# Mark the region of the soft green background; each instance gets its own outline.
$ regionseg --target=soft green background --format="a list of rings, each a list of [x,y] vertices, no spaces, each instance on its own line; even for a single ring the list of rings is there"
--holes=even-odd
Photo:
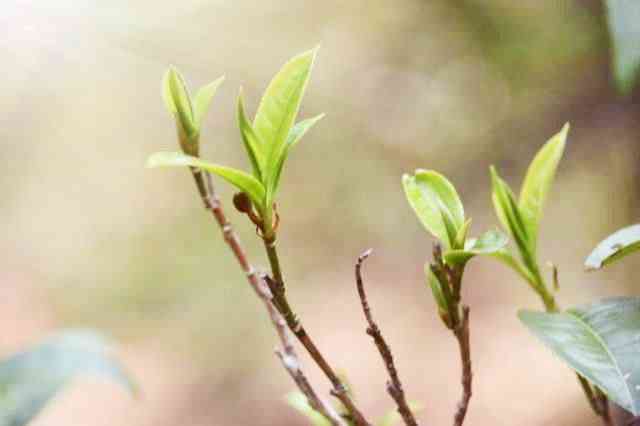
[[[583,273],[582,261],[597,242],[614,230],[638,220],[640,160],[637,96],[617,97],[609,70],[609,49],[602,4],[597,1],[530,0],[262,1],[51,1],[9,0],[0,5],[0,51],[4,78],[0,79],[0,142],[3,154],[0,256],[0,351],[7,354],[61,326],[97,326],[121,340],[121,356],[137,377],[144,396],[135,403],[117,389],[84,382],[63,395],[36,420],[38,425],[78,424],[167,425],[304,424],[304,419],[284,405],[284,395],[293,387],[272,352],[276,342],[262,310],[195,195],[189,175],[183,170],[147,170],[142,165],[153,151],[176,149],[175,130],[160,97],[160,79],[169,63],[177,65],[194,87],[227,75],[202,129],[203,158],[248,169],[235,123],[235,99],[242,85],[249,114],[253,114],[262,91],[284,60],[317,44],[322,45],[302,109],[302,117],[328,113],[290,156],[280,190],[281,250],[291,300],[331,362],[348,372],[363,408],[378,416],[392,405],[384,390],[384,373],[358,308],[352,268],[356,255],[371,246],[375,251],[365,270],[372,306],[394,350],[410,398],[425,405],[420,419],[426,424],[447,424],[460,391],[455,343],[440,324],[421,270],[432,244],[404,199],[399,176],[418,167],[441,170],[456,186],[474,223],[472,235],[497,225],[490,199],[488,165],[495,164],[512,186],[518,187],[530,158],[567,120],[572,124],[567,149],[545,211],[539,245],[540,260],[558,263],[562,288],[557,298],[564,307],[608,295],[634,294],[638,262],[632,258],[596,274]],[[514,425],[524,418],[531,424],[596,425],[571,373],[520,326],[514,314],[519,307],[538,308],[540,304],[513,272],[485,258],[471,263],[463,293],[472,306],[472,340],[476,384],[468,424]],[[230,214],[256,265],[266,264],[252,228],[231,210]],[[305,364],[319,391],[326,392],[329,386],[305,358]],[[227,206],[233,192],[219,184]]]

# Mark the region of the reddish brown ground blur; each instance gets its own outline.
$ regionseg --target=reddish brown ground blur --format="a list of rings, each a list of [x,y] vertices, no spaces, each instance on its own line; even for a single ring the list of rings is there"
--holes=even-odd
[[[0,4],[0,50],[3,72],[0,81],[0,146],[3,152],[0,257],[0,353],[7,355],[62,327],[97,327],[120,341],[118,351],[143,390],[135,402],[114,386],[92,379],[79,381],[47,407],[34,426],[305,425],[305,419],[284,405],[284,397],[294,387],[274,356],[275,339],[262,310],[199,203],[185,171],[145,170],[144,161],[152,151],[176,149],[173,125],[160,99],[160,79],[168,64],[176,64],[195,86],[224,74],[228,77],[205,122],[203,157],[223,163],[247,168],[235,122],[235,97],[242,84],[252,113],[269,78],[287,58],[321,42],[321,49],[301,115],[328,114],[289,158],[278,208],[282,217],[280,245],[291,300],[332,364],[347,372],[361,406],[375,418],[393,406],[384,391],[385,376],[359,310],[352,269],[356,256],[368,246],[375,250],[364,271],[372,307],[392,347],[410,399],[425,406],[419,417],[424,425],[447,425],[460,392],[457,348],[438,320],[421,271],[432,242],[406,205],[400,186],[400,174],[422,166],[446,173],[459,189],[476,234],[497,224],[490,201],[488,167],[494,163],[516,187],[532,154],[568,120],[572,125],[569,143],[543,221],[539,258],[559,264],[561,284],[558,299],[565,307],[608,295],[636,294],[637,261],[631,260],[602,273],[584,274],[581,262],[595,243],[611,231],[638,220],[640,154],[637,97],[619,98],[610,85],[608,42],[599,1],[511,0],[284,1],[59,1],[9,0]],[[473,260],[464,282],[464,296],[472,307],[472,344],[475,384],[468,425],[596,425],[572,373],[530,336],[514,317],[518,307],[539,308],[541,304],[512,272],[488,259]],[[255,264],[266,264],[251,226],[231,214]],[[305,358],[305,367],[319,390],[326,394],[329,385]],[[227,206],[232,191],[219,184]]]

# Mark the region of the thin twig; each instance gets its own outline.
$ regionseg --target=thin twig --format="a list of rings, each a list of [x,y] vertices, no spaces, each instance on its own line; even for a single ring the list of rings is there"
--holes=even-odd
[[[371,253],[371,248],[360,255],[355,265],[355,272],[357,288],[365,318],[368,324],[367,332],[373,339],[383,360],[390,378],[387,384],[387,391],[396,403],[398,412],[407,426],[417,426],[418,424],[406,400],[404,391],[394,361],[392,353],[378,326],[374,321],[364,288],[361,271],[361,266],[364,261]]]
[[[454,419],[454,426],[461,426],[464,421],[472,394],[472,370],[470,348],[469,315],[469,307],[462,305],[462,317],[461,321],[453,331],[458,341],[460,352],[462,368],[462,377],[461,381],[463,390],[462,398],[458,404]]]
[[[347,387],[326,360],[304,328],[299,319],[295,314],[290,305],[286,296],[285,287],[275,241],[265,239],[264,244],[270,264],[273,277],[266,280],[273,296],[273,303],[284,318],[288,327],[307,351],[310,356],[322,371],[332,384],[332,389],[330,393],[339,400],[350,414],[352,420],[356,426],[370,426],[370,424],[356,406],[348,392]]]
[[[284,367],[293,379],[299,389],[306,397],[310,406],[328,419],[332,426],[347,426],[346,422],[339,416],[332,406],[321,399],[313,389],[301,368],[300,363],[293,344],[293,340],[284,319],[272,302],[272,294],[263,277],[259,277],[256,271],[249,262],[246,253],[225,214],[212,182],[211,175],[196,168],[190,168],[205,208],[211,212],[223,233],[223,237],[246,276],[249,283],[258,297],[262,301],[280,340],[282,348],[275,351]]]

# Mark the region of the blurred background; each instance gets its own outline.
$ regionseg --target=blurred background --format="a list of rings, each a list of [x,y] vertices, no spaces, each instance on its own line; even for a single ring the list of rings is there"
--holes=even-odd
[[[640,204],[640,111],[634,95],[622,99],[614,90],[610,70],[610,48],[603,5],[598,0],[394,0],[261,1],[187,0],[166,3],[148,0],[5,0],[0,7],[0,49],[3,77],[0,81],[0,144],[2,148],[0,230],[0,354],[7,355],[62,327],[97,327],[121,342],[117,351],[139,383],[143,395],[135,402],[119,389],[89,378],[77,382],[44,410],[35,425],[303,425],[308,423],[283,401],[294,387],[272,352],[277,342],[262,308],[201,205],[186,170],[145,170],[145,158],[154,151],[177,149],[174,125],[159,96],[161,76],[169,64],[176,64],[194,88],[223,74],[227,76],[204,123],[202,157],[247,169],[235,118],[235,98],[242,85],[251,115],[271,77],[288,58],[321,42],[321,49],[300,116],[328,113],[292,154],[285,173],[279,203],[281,218],[280,249],[291,299],[317,343],[334,365],[347,372],[361,406],[375,418],[394,406],[385,391],[385,370],[365,330],[353,278],[353,260],[368,246],[375,250],[364,271],[372,308],[394,352],[409,399],[424,405],[419,419],[426,425],[448,424],[460,394],[457,344],[440,322],[422,273],[432,242],[405,201],[400,182],[401,173],[421,167],[443,171],[457,187],[473,222],[472,235],[497,226],[490,199],[489,166],[494,163],[516,189],[535,151],[568,120],[572,125],[567,149],[545,211],[539,250],[541,262],[554,261],[560,270],[559,303],[566,307],[609,295],[638,294],[633,284],[638,262],[631,259],[596,274],[585,274],[582,263],[593,246],[610,232],[637,221]],[[539,301],[510,269],[486,259],[470,263],[463,294],[472,307],[471,328],[475,383],[467,424],[598,425],[572,373],[520,325],[515,315],[518,308],[541,308]],[[255,265],[267,265],[253,228],[231,208],[227,209]],[[326,396],[330,386],[305,356],[305,370]],[[231,189],[218,182],[223,201],[230,207]]]

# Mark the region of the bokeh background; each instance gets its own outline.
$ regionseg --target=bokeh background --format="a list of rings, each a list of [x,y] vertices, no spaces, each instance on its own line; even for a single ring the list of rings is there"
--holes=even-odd
[[[282,217],[280,245],[290,297],[309,330],[332,363],[347,372],[361,406],[375,418],[394,406],[384,391],[385,373],[359,310],[352,270],[356,255],[370,246],[375,252],[364,269],[372,307],[393,349],[410,399],[424,405],[419,420],[428,425],[448,424],[460,392],[457,345],[439,321],[422,273],[432,243],[405,202],[399,181],[402,173],[420,167],[440,170],[457,185],[476,234],[498,225],[490,201],[488,166],[494,163],[516,188],[534,152],[568,120],[572,125],[568,146],[545,212],[539,258],[559,265],[561,285],[558,298],[563,307],[610,295],[636,294],[633,258],[597,274],[586,274],[581,263],[592,247],[611,231],[638,220],[640,155],[637,96],[619,97],[612,86],[609,43],[603,5],[597,0],[384,0],[268,1],[182,0],[178,2],[143,0],[4,0],[0,6],[0,144],[2,148],[0,230],[0,353],[7,355],[62,327],[97,327],[118,340],[118,353],[143,389],[141,398],[133,400],[117,388],[93,379],[81,379],[46,408],[34,425],[305,425],[307,420],[285,405],[284,398],[294,387],[272,353],[277,341],[262,309],[195,194],[190,177],[184,170],[146,170],[143,162],[152,151],[176,149],[174,125],[160,98],[160,80],[168,64],[176,64],[194,86],[227,75],[203,127],[203,158],[248,168],[235,124],[235,99],[241,85],[252,113],[273,73],[290,57],[321,42],[321,48],[301,114],[328,113],[290,157],[278,205]],[[572,373],[531,337],[515,317],[518,308],[540,308],[540,303],[512,271],[490,260],[474,260],[465,279],[464,296],[472,306],[472,348],[476,383],[467,423],[473,425],[596,425]],[[251,226],[231,209],[227,209],[255,265],[267,264]],[[319,391],[328,392],[329,385],[304,356],[305,367]],[[223,200],[229,207],[232,190],[218,183]]]

